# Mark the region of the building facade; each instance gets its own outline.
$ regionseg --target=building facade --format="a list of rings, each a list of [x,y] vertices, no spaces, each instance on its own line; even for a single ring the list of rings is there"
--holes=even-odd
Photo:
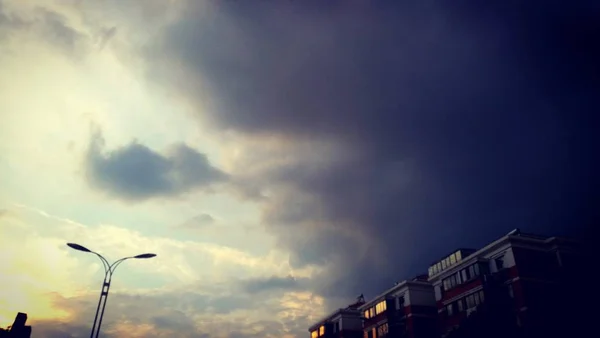
[[[329,314],[314,324],[309,328],[310,338],[362,338],[363,333],[362,326],[361,312],[358,308],[364,304],[364,299],[361,295],[354,304],[352,304],[345,308],[341,308]]]
[[[437,306],[439,333],[442,337],[457,329],[473,314],[482,319],[487,314],[494,317],[498,328],[540,326],[541,321],[550,319],[547,301],[558,292],[564,267],[575,252],[575,242],[556,237],[546,237],[524,234],[517,229],[479,250],[465,249],[458,250],[442,260],[431,265],[429,269],[429,281],[434,287]]]
[[[414,279],[401,282],[371,300],[360,307],[363,317],[363,331],[364,338],[426,338],[435,337],[436,331],[436,302],[432,285],[425,280]]]
[[[357,337],[370,338],[420,338],[523,337],[562,337],[573,336],[574,325],[582,325],[577,310],[576,289],[580,288],[579,279],[574,277],[582,272],[582,257],[578,242],[566,238],[541,236],[523,233],[517,229],[479,249],[458,249],[430,265],[427,275],[401,282],[366,303],[363,299],[345,309],[339,309],[311,327],[311,338]]]

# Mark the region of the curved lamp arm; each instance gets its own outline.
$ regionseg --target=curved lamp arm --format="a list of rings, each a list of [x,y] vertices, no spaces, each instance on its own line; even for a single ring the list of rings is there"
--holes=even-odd
[[[124,261],[128,259],[135,258],[133,257],[124,257],[112,263],[109,267],[110,276],[112,277],[112,275],[116,269],[118,265],[119,265]]]
[[[95,254],[98,258],[99,257],[103,264],[104,269],[105,271],[105,275],[108,274],[109,270],[110,270],[110,266],[107,260],[101,255],[95,252],[91,251],[91,253]]]
[[[122,258],[116,261],[111,264],[101,255],[85,247],[78,244],[72,243],[67,243],[68,246],[74,249],[79,251],[91,253],[99,257],[103,264],[105,271],[105,279],[110,279],[119,264],[128,259],[133,259],[131,258],[140,259],[144,259],[151,258],[156,256],[156,254],[148,253],[132,256]]]

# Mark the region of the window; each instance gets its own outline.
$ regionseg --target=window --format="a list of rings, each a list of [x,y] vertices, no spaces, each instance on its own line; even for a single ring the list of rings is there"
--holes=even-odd
[[[388,325],[389,324],[385,323],[381,325],[377,328],[377,336],[378,338],[387,336],[388,332]]]
[[[340,324],[339,322],[335,322],[334,327],[334,332],[339,332],[340,330]]]
[[[428,275],[431,276],[434,274],[433,267],[429,267],[428,270]]]
[[[475,264],[473,265],[474,267],[474,272],[475,272],[474,276],[479,276],[480,274],[479,264]]]
[[[458,312],[463,312],[464,310],[464,303],[462,299],[459,299],[457,302]]]
[[[441,262],[439,262],[435,265],[437,265],[437,270],[438,272],[442,271],[442,269]]]
[[[452,254],[450,257],[450,263],[451,265],[456,263],[456,258],[455,254]]]
[[[447,311],[447,315],[450,316],[454,315],[453,314],[453,304],[448,304],[446,307]]]
[[[370,309],[368,309],[364,311],[364,317],[367,319],[371,318],[370,313]]]
[[[404,304],[405,300],[403,296],[399,296],[401,297],[398,297],[398,309],[402,309],[404,306]]]
[[[384,300],[380,302],[375,306],[376,314],[380,314],[384,312],[387,308],[386,300]]]
[[[461,271],[462,279],[463,282],[465,282],[469,280],[468,274],[467,273],[467,269],[465,269]]]
[[[458,251],[455,253],[457,262],[461,260],[462,260],[462,256],[461,251]]]
[[[475,307],[474,295],[470,295],[466,297],[467,309]]]
[[[318,336],[318,331],[316,330],[314,331],[312,331],[311,334],[311,338],[317,338]]]
[[[442,269],[443,271],[446,267],[446,262],[447,261],[443,260],[441,261]]]
[[[495,259],[495,261],[496,267],[498,271],[504,268],[504,256],[502,256]]]
[[[514,291],[512,283],[507,285],[508,291],[509,296],[512,298],[514,298]]]
[[[324,336],[325,332],[325,327],[323,324],[319,329],[319,336]]]
[[[483,303],[485,298],[484,299],[484,294],[483,290],[482,290],[465,297],[466,305],[467,309],[475,307]]]

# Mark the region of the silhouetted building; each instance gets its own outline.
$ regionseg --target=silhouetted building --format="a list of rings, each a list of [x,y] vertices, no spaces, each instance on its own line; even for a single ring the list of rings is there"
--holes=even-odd
[[[574,332],[585,332],[586,323],[580,318],[586,314],[581,305],[589,294],[579,277],[590,265],[578,242],[567,238],[541,236],[523,233],[516,229],[480,249],[458,249],[430,266],[427,275],[421,275],[409,281],[403,281],[366,303],[361,296],[361,305],[338,310],[310,328],[311,338],[356,337],[362,320],[362,338],[427,338],[435,337],[456,338],[523,338],[542,337],[546,338],[580,336]],[[586,256],[594,255],[594,251],[590,249]]]
[[[475,332],[478,325],[483,328],[488,324],[492,324],[498,334],[502,329],[512,332],[517,328],[541,330],[548,325],[548,320],[556,316],[561,282],[565,267],[575,254],[575,242],[562,238],[537,236],[515,230],[479,250],[459,250],[429,267],[429,280],[434,286],[437,304],[439,329],[442,337],[468,323],[469,330]],[[481,331],[473,336],[482,335]],[[493,336],[491,332],[485,336]],[[494,322],[488,323],[488,319]]]
[[[362,338],[362,324],[360,306],[364,304],[364,298],[362,295],[357,298],[357,302],[350,305],[345,308],[341,308],[323,318],[309,328],[310,336],[312,338]]]
[[[433,288],[431,284],[423,280],[424,276],[419,276],[412,280],[407,280],[398,283],[393,287],[366,303],[360,309],[363,314],[363,324],[364,338],[432,338],[436,336],[436,303]]]
[[[31,326],[25,326],[27,319],[27,314],[19,312],[16,317],[12,326],[8,330],[4,330],[0,329],[0,337],[13,338],[30,338],[32,330]]]

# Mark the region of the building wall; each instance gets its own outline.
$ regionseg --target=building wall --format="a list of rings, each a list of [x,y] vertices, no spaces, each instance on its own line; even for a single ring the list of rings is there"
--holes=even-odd
[[[435,304],[435,296],[434,291],[432,286],[429,290],[415,288],[410,291],[405,298],[405,305],[430,306]]]
[[[343,330],[361,330],[362,332],[362,320],[359,316],[353,317],[347,316],[343,316],[340,320],[340,329]]]

